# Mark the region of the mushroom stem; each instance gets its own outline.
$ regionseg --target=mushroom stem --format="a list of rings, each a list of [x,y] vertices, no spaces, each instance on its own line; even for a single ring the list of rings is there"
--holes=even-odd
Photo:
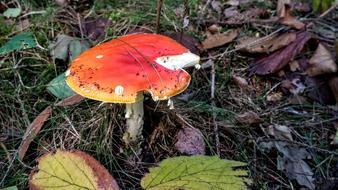
[[[140,101],[135,103],[126,104],[126,122],[127,128],[125,133],[124,134],[123,139],[126,144],[136,143],[140,140],[142,139],[142,135],[143,123],[144,123],[143,119],[144,113],[143,100]]]

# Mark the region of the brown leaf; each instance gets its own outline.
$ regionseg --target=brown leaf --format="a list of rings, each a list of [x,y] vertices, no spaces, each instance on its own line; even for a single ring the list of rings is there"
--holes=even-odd
[[[242,114],[238,115],[237,115],[236,119],[239,123],[246,124],[254,124],[261,123],[262,121],[262,120],[257,113],[256,113],[252,111],[249,111]]]
[[[86,98],[83,97],[83,96],[76,94],[75,95],[68,97],[62,100],[57,103],[56,102],[56,106],[60,106],[61,107],[73,105],[79,103]]]
[[[52,112],[53,109],[49,106],[46,109],[41,112],[27,128],[22,140],[21,144],[18,150],[19,159],[22,160],[24,157],[27,151],[29,146],[32,141],[40,131],[42,127],[45,122],[50,116]]]
[[[240,44],[236,45],[236,48],[244,47],[240,49],[242,50],[240,51],[251,53],[267,53],[274,52],[274,51],[286,46],[293,42],[296,38],[296,33],[285,33],[276,37],[270,37],[265,39],[265,37],[261,38],[251,37],[246,37],[239,39],[239,43]]]
[[[274,53],[268,56],[262,58],[250,65],[249,72],[250,70],[250,75],[256,74],[263,75],[271,74],[276,72],[280,70],[292,60],[294,59],[297,54],[301,51],[306,43],[311,37],[310,33],[309,33],[305,31],[297,34],[296,39],[286,47],[277,51]]]
[[[338,105],[338,77],[336,76],[334,77],[332,77],[329,81],[329,85],[334,95],[336,101],[336,105]]]
[[[29,184],[29,188],[32,190],[63,189],[91,189],[114,190],[120,190],[115,180],[109,173],[106,168],[99,163],[96,159],[85,153],[77,150],[73,151],[58,150],[54,153],[48,153],[39,158],[38,163],[38,171],[33,170],[30,176]]]
[[[330,52],[325,46],[320,43],[317,48],[314,54],[309,61],[310,66],[309,67],[306,71],[306,73],[310,76],[315,76],[328,73],[333,73],[338,71],[337,65],[334,60],[333,57]]]
[[[205,143],[201,131],[195,128],[185,127],[178,132],[177,137],[177,141],[175,144],[176,149],[181,153],[191,155],[204,155],[205,153]]]
[[[239,32],[239,30],[231,30],[224,33],[216,34],[208,36],[202,43],[203,48],[205,49],[209,49],[221,46],[231,42],[236,38]]]
[[[285,11],[283,16],[281,17],[280,22],[280,23],[299,30],[303,29],[305,26],[305,24],[300,21],[295,17],[291,15],[291,10],[290,5],[286,4],[284,5],[285,7]]]
[[[175,32],[177,33],[170,33],[168,36],[181,44],[188,49],[193,53],[198,55],[200,54],[200,50],[202,49],[201,45],[197,39],[187,34],[179,32]]]

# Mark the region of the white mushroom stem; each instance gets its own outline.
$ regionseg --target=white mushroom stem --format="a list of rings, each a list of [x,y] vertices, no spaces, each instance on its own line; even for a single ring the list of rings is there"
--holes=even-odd
[[[135,103],[126,104],[126,116],[125,114],[127,128],[123,138],[126,144],[134,143],[136,142],[137,143],[141,138],[142,140],[142,132],[144,121],[143,122],[144,113],[143,100],[140,101]]]

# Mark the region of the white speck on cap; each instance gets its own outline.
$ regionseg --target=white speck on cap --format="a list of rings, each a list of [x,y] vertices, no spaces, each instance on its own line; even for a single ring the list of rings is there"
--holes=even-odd
[[[116,92],[114,93],[118,95],[122,95],[124,90],[123,86],[119,85],[117,87],[116,85],[114,92]]]
[[[103,55],[97,55],[96,58],[99,59],[103,58]]]
[[[70,75],[70,70],[68,69],[65,73],[65,75],[66,77]]]

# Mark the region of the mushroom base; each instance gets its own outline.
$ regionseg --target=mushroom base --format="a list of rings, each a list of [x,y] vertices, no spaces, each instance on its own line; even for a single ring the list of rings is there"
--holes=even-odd
[[[143,101],[141,101],[134,103],[126,104],[126,122],[127,128],[125,133],[124,134],[123,139],[124,141],[127,145],[132,144],[138,143],[142,138],[142,132],[144,121],[143,122],[144,112]]]

